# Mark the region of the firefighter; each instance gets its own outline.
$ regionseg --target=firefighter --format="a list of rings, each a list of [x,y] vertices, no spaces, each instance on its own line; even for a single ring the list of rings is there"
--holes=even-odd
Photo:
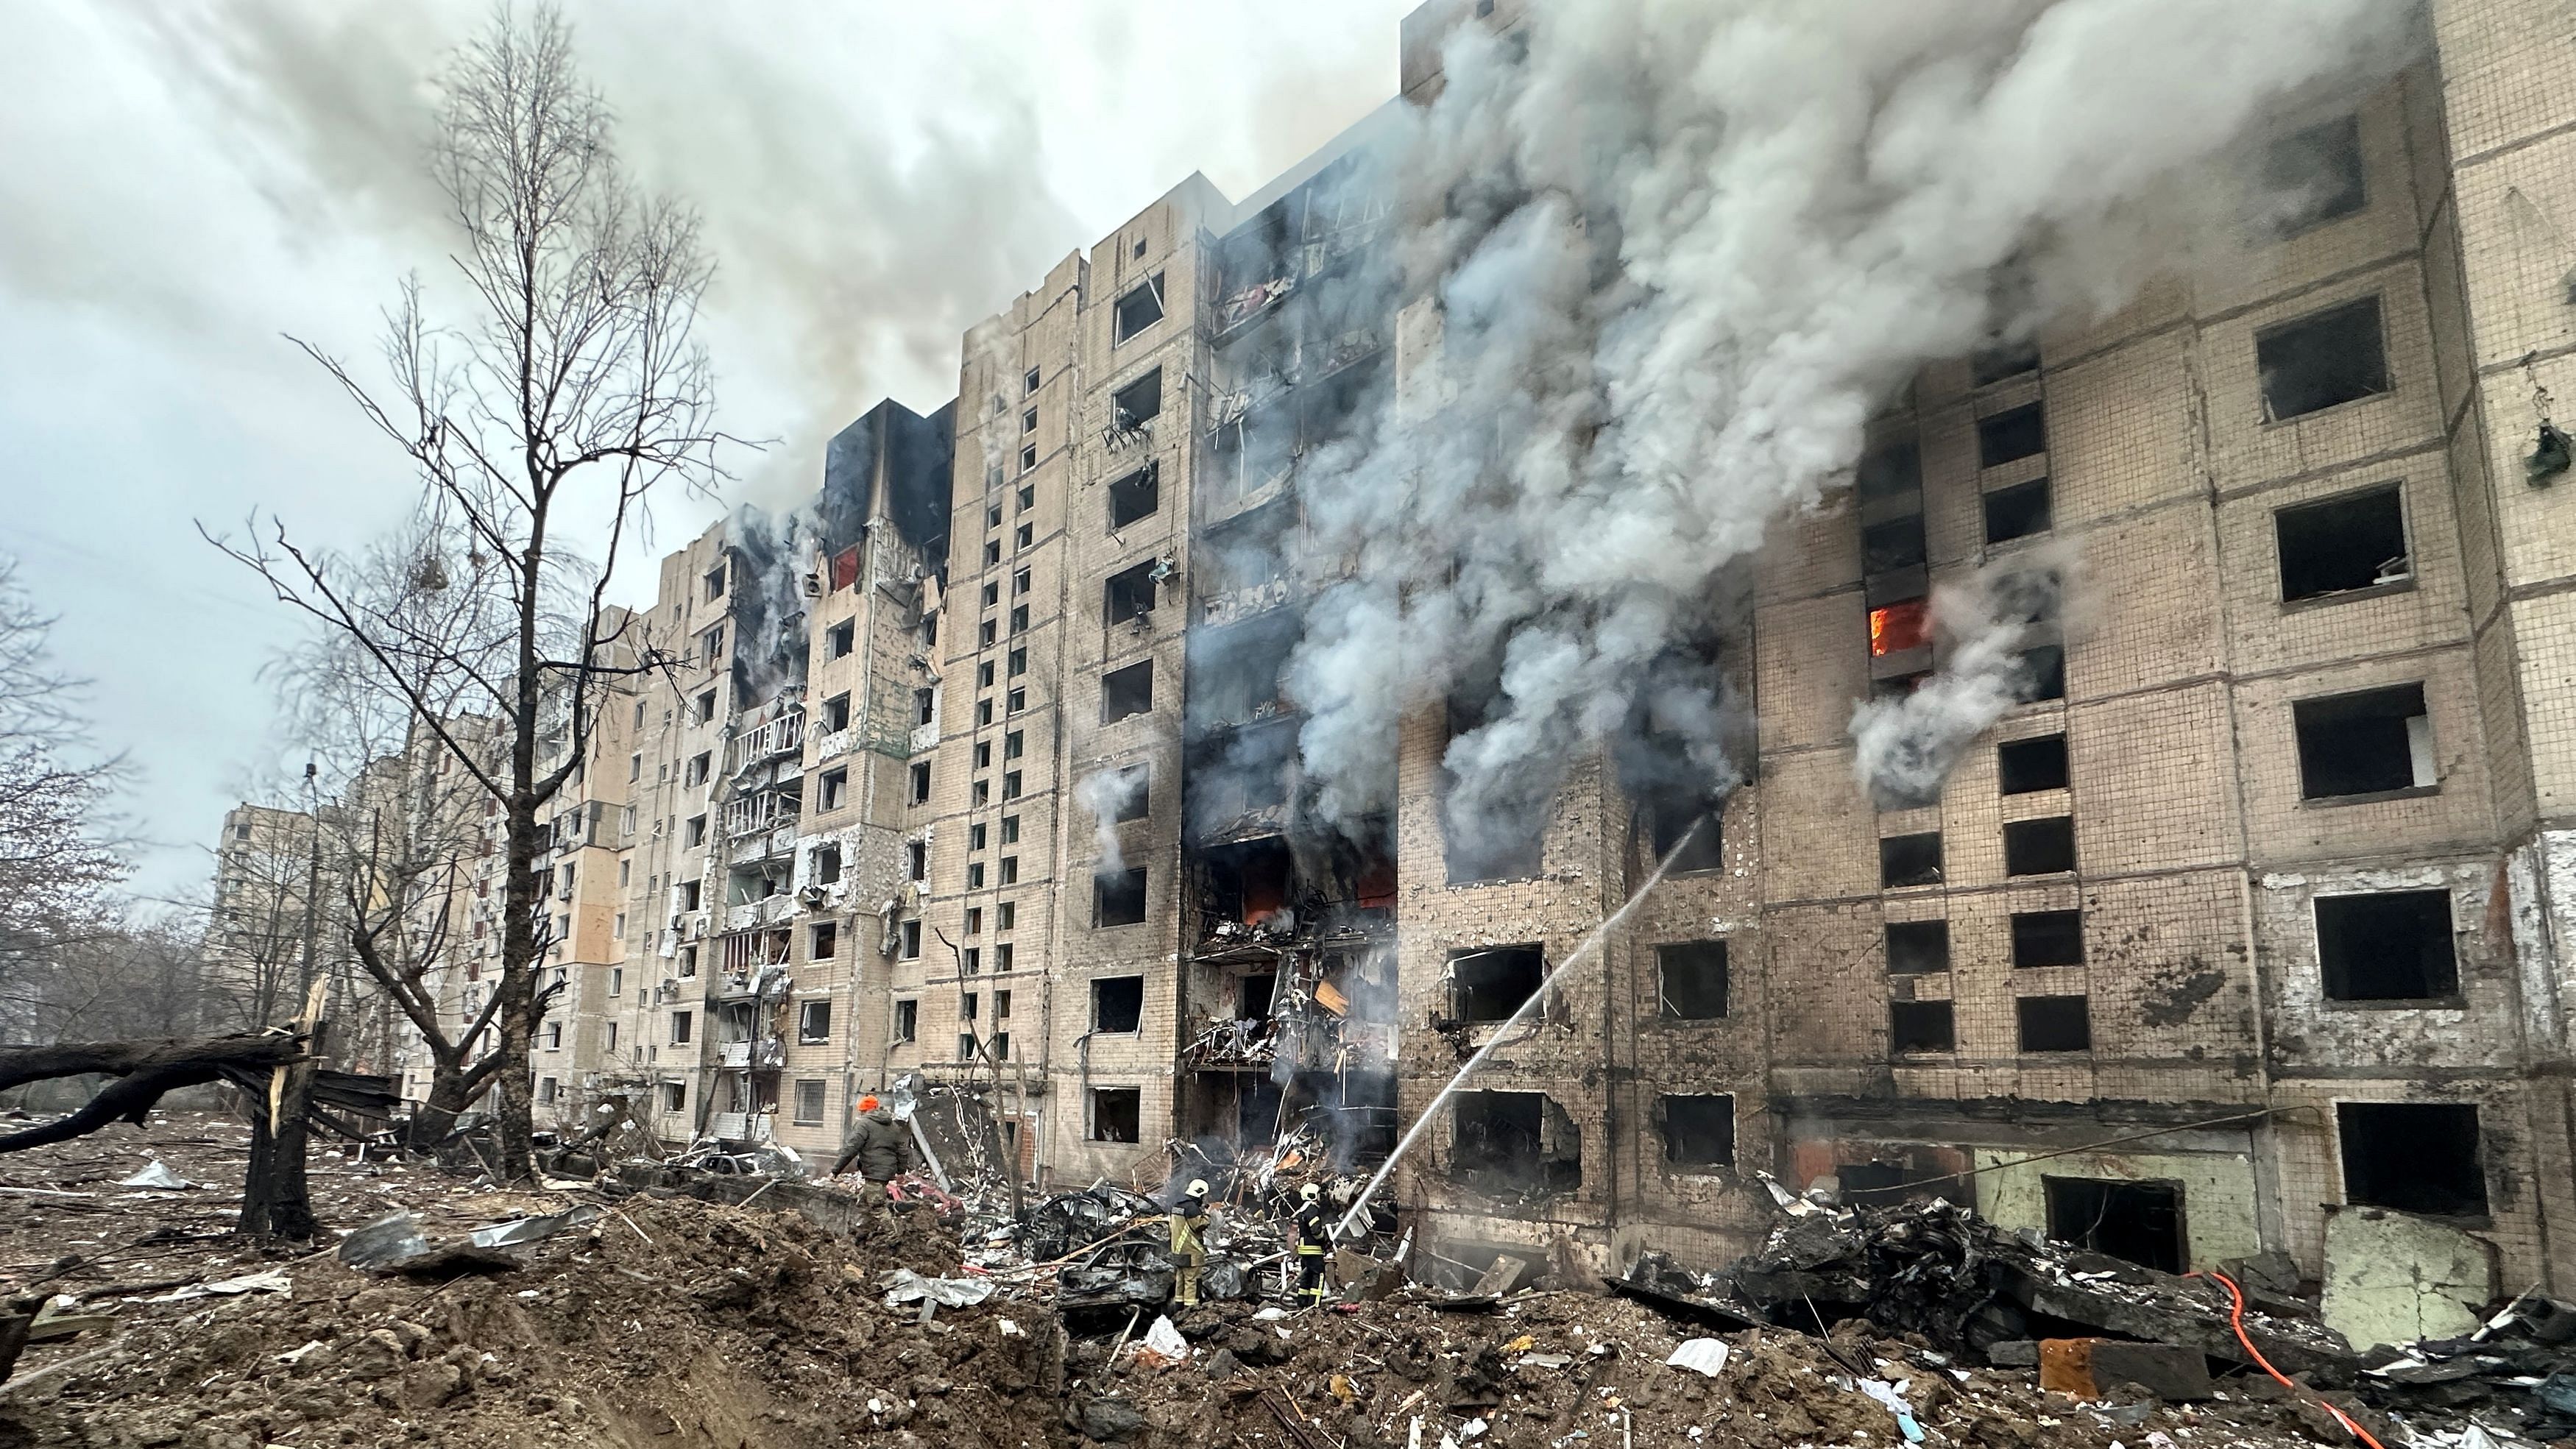
[[[1332,1238],[1330,1215],[1323,1206],[1319,1187],[1309,1182],[1300,1191],[1300,1205],[1295,1215],[1296,1244],[1295,1253],[1298,1270],[1297,1295],[1300,1307],[1320,1307],[1325,1300],[1324,1276],[1326,1257]]]
[[[1196,1179],[1189,1183],[1180,1201],[1168,1214],[1169,1252],[1174,1271],[1174,1290],[1176,1302],[1184,1308],[1197,1307],[1199,1278],[1206,1254],[1202,1234],[1208,1220],[1207,1200],[1211,1187],[1204,1179]]]

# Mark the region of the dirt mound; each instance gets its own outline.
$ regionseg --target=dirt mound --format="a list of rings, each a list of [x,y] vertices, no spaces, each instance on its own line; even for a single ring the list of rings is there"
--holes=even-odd
[[[128,1306],[125,1327],[108,1345],[26,1363],[0,1403],[0,1446],[176,1446],[180,1449],[253,1449],[271,1443],[782,1449],[851,1444],[1027,1447],[1056,1434],[1060,1340],[1051,1315],[1001,1301],[940,1310],[934,1323],[884,1305],[878,1274],[899,1266],[934,1275],[955,1269],[955,1243],[916,1221],[853,1243],[798,1216],[683,1199],[627,1198],[593,1225],[527,1247],[525,1268],[431,1283],[361,1274],[324,1255],[287,1265],[293,1293]]]

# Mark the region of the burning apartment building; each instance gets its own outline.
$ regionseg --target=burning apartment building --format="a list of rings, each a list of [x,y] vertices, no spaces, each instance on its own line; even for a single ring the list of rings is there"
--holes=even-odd
[[[1438,0],[1405,24],[1402,98],[1242,203],[1190,178],[967,333],[953,414],[880,409],[839,439],[810,525],[718,528],[666,561],[651,634],[690,641],[673,687],[629,700],[626,1002],[663,1132],[829,1150],[858,1096],[912,1076],[988,1093],[1032,1176],[1074,1182],[1157,1171],[1167,1144],[1250,1155],[1294,1128],[1358,1165],[1439,1104],[1390,1190],[1433,1252],[1471,1268],[1505,1251],[1612,1269],[1647,1245],[1715,1263],[1747,1248],[1769,1220],[1763,1175],[1861,1200],[1937,1192],[1996,1219],[2169,1268],[2282,1248],[2312,1272],[2400,1220],[2492,1243],[2504,1280],[2546,1278],[2568,1213],[2562,775],[2567,447],[2547,409],[2568,378],[2567,104],[2521,10],[2436,3],[2414,59],[2271,108],[2231,155],[2255,199],[2221,255],[2191,255],[2097,317],[2072,307],[1892,373],[1827,489],[1769,500],[1732,533],[1647,543],[1725,555],[1647,652],[1656,683],[1591,734],[1529,729],[1534,644],[1402,661],[1426,686],[1372,695],[1355,680],[1373,542],[1355,485],[1406,483],[1365,461],[1435,429],[1499,344],[1493,318],[1404,260],[1426,217],[1478,201],[1467,189],[1426,197],[1383,143],[1451,87],[1450,57],[1511,55],[1522,7]],[[1438,567],[1387,591],[1394,607],[1552,565],[1490,566],[1466,512]],[[1520,796],[1485,768],[1515,740],[1554,763]],[[1625,523],[1539,538],[1584,555]],[[1485,1067],[1444,1100],[1460,1062],[1491,1045]],[[1629,616],[1571,611],[1604,636]]]

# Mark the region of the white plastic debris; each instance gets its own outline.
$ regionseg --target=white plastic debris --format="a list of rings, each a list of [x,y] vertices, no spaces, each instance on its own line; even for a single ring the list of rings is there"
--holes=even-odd
[[[1275,1305],[1270,1305],[1262,1308],[1252,1315],[1256,1321],[1269,1322],[1278,1320],[1288,1316],[1286,1311]]]
[[[1143,1348],[1172,1363],[1185,1362],[1190,1354],[1190,1346],[1167,1316],[1158,1316],[1146,1332],[1143,1339]]]
[[[1461,1428],[1461,1434],[1470,1439],[1480,1437],[1486,1432],[1489,1426],[1485,1419],[1479,1417],[1467,1421]]]
[[[1698,1338],[1685,1341],[1675,1349],[1666,1361],[1667,1365],[1680,1367],[1698,1372],[1713,1379],[1722,1371],[1729,1355],[1729,1347],[1723,1340],[1712,1338]]]
[[[276,1354],[277,1359],[288,1364],[299,1363],[304,1357],[324,1347],[321,1340],[311,1340],[295,1349]]]
[[[1560,1369],[1568,1366],[1574,1361],[1571,1355],[1559,1353],[1534,1352],[1521,1355],[1514,1367],[1526,1366],[1548,1369]]]
[[[249,1293],[283,1293],[291,1291],[292,1282],[284,1272],[269,1270],[213,1283],[190,1285],[166,1294],[141,1300],[147,1303],[159,1303],[190,1300],[210,1296],[236,1296]]]
[[[998,1320],[998,1326],[1001,1337],[1026,1337],[1025,1331],[1012,1319],[1006,1317]]]
[[[2458,1449],[2499,1449],[2496,1439],[2478,1423],[2471,1421],[2461,1433],[2458,1443]]]
[[[881,1275],[880,1283],[887,1291],[885,1303],[889,1308],[927,1298],[945,1307],[965,1307],[979,1303],[991,1296],[995,1286],[990,1278],[963,1279],[923,1277],[908,1269],[895,1269]]]
[[[129,1177],[118,1182],[119,1187],[170,1190],[185,1190],[198,1188],[202,1185],[180,1175],[156,1158],[148,1160],[147,1165]]]
[[[1859,1379],[1856,1385],[1861,1392],[1885,1406],[1896,1416],[1901,1431],[1909,1442],[1921,1442],[1926,1436],[1914,1418],[1902,1391],[1909,1381],[1902,1381],[1893,1385],[1879,1379]]]

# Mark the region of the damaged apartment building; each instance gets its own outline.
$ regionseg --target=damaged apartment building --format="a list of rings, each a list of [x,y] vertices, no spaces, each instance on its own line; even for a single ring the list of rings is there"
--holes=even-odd
[[[1346,1162],[1380,1156],[1473,1050],[1509,1032],[1393,1184],[1440,1255],[1474,1266],[1505,1250],[1614,1270],[1647,1244],[1714,1265],[1758,1241],[1772,1207],[1757,1172],[1865,1202],[1936,1192],[2020,1227],[2177,1269],[2282,1248],[2306,1268],[2467,1232],[2510,1289],[2571,1258],[2568,897],[2576,888],[2576,708],[2576,493],[2545,399],[2576,394],[2568,149],[2537,0],[2433,4],[2428,57],[2370,91],[2323,101],[2269,146],[2297,214],[2269,216],[2241,258],[2158,283],[2116,316],[1926,368],[1872,432],[1853,487],[1778,528],[1746,572],[1746,625],[1719,652],[1759,721],[1748,770],[1643,907],[1524,1022],[1504,1025],[1710,802],[1630,796],[1609,759],[1581,761],[1518,849],[1452,851],[1442,826],[1443,750],[1490,701],[1418,704],[1392,746],[1398,807],[1360,829],[1313,819],[1285,667],[1328,561],[1306,556],[1301,469],[1435,389],[1442,365],[1435,304],[1349,284],[1390,223],[1360,128],[1239,204],[1193,176],[967,333],[953,414],[880,409],[834,444],[819,523],[802,544],[720,527],[666,561],[651,634],[688,643],[677,681],[628,701],[625,968],[604,1075],[651,1095],[664,1132],[829,1150],[859,1095],[913,1075],[990,1092],[1027,1171],[1074,1184],[1146,1170],[1172,1140],[1241,1155],[1307,1124]],[[2026,652],[2023,695],[1925,801],[1877,802],[1856,783],[1852,712],[1945,664],[1926,617],[1931,589],[2002,561],[2080,559],[2082,607]],[[1517,6],[1439,2],[1405,22],[1402,106],[1435,93],[1446,27],[1514,24]]]

